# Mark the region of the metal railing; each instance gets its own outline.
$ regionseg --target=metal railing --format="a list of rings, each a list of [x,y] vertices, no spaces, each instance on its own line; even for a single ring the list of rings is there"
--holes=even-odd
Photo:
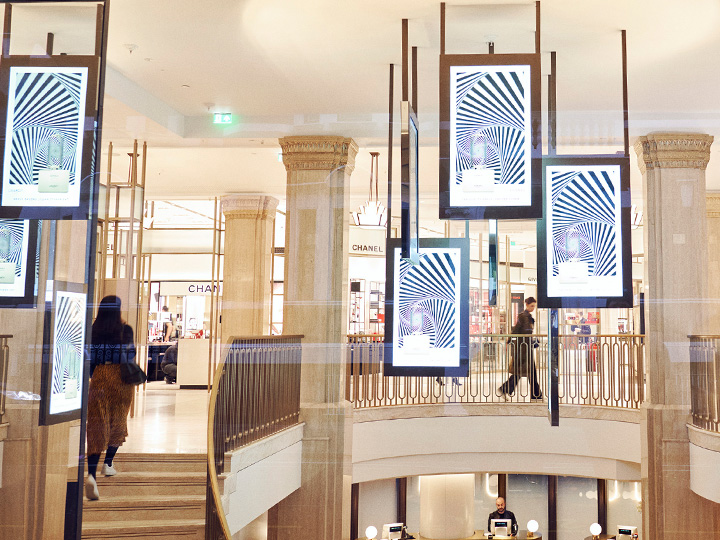
[[[383,376],[384,346],[379,335],[348,335],[348,351],[346,397],[358,409],[404,405],[447,403],[483,403],[530,402],[532,397],[528,378],[522,378],[512,394],[504,396],[500,387],[509,377],[511,360],[532,348],[538,383],[545,396],[547,392],[547,336],[535,335],[529,340],[527,335],[496,334],[492,335],[470,335],[470,373],[466,378],[401,377]],[[572,404],[637,409],[644,399],[644,335],[614,334],[591,336],[561,335],[559,354],[559,399],[561,404]]]
[[[206,539],[218,540],[231,538],[222,505],[218,477],[225,469],[225,459],[227,453],[299,423],[300,407],[301,336],[263,336],[261,337],[232,338],[230,347],[224,361],[217,367],[210,399],[208,433],[208,475],[206,507]]]
[[[12,335],[0,335],[0,422],[1,424],[5,412],[7,385],[9,362],[9,352],[8,339],[12,338]]]
[[[690,335],[690,370],[691,392],[691,413],[693,425],[702,429],[716,432],[720,432],[720,359],[718,355],[718,348],[720,344],[720,335]]]

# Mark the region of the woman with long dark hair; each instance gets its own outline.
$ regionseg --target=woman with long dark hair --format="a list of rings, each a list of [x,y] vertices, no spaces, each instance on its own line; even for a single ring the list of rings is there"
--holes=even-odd
[[[87,431],[88,475],[85,486],[85,492],[88,499],[94,500],[99,498],[96,475],[101,453],[106,451],[102,472],[104,476],[114,476],[117,472],[113,466],[113,459],[120,445],[124,442],[127,435],[127,419],[133,395],[133,386],[122,381],[120,364],[134,361],[135,353],[133,330],[121,318],[121,300],[116,296],[106,296],[100,303],[96,320],[92,325],[90,381],[88,404]]]

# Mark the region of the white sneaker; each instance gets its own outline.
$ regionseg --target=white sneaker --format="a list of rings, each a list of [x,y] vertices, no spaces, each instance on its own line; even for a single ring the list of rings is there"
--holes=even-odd
[[[88,475],[85,482],[85,493],[86,497],[90,500],[99,500],[99,493],[96,481],[92,475]]]
[[[117,474],[117,470],[112,466],[105,463],[103,463],[102,469],[101,471],[104,476],[113,476]]]

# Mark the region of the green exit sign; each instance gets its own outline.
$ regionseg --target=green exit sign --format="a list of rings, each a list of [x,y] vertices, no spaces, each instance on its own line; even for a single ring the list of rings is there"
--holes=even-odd
[[[232,114],[230,113],[214,113],[213,118],[213,123],[216,124],[231,124],[232,122]]]

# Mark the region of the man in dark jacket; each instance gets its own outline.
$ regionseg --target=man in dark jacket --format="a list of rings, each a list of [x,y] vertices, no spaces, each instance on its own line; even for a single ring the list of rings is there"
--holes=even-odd
[[[531,337],[509,338],[508,342],[513,342],[514,347],[510,347],[508,354],[512,354],[513,365],[510,371],[510,377],[498,390],[503,399],[507,400],[507,395],[514,392],[518,377],[529,377],[531,388],[531,399],[536,400],[542,399],[542,392],[539,385],[532,349],[538,345]],[[517,321],[511,330],[511,334],[533,334],[535,320],[532,316],[537,304],[534,297],[528,297],[525,301],[525,310],[519,314]]]
[[[177,362],[178,346],[176,341],[165,351],[161,365],[162,370],[165,374],[165,383],[171,384],[176,382],[177,366]]]
[[[488,522],[488,526],[486,534],[491,531],[491,520],[496,519],[507,519],[511,520],[512,524],[512,536],[517,535],[518,530],[518,526],[517,521],[513,513],[505,508],[505,501],[503,497],[498,497],[496,501],[496,506],[497,510],[489,515]]]

